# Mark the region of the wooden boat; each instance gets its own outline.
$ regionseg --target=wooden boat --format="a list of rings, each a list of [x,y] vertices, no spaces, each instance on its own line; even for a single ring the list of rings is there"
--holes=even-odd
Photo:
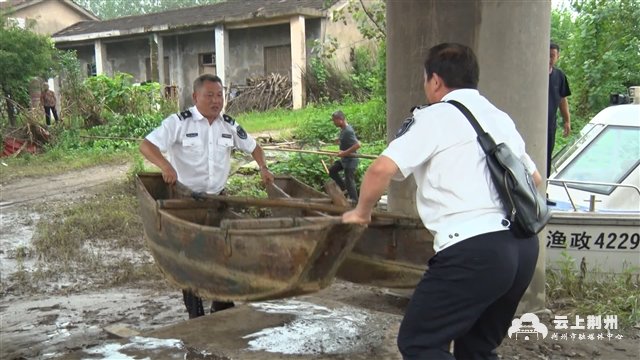
[[[181,289],[191,289],[203,297],[223,301],[247,301],[273,299],[312,293],[324,288],[331,283],[340,265],[353,247],[364,227],[360,225],[342,223],[339,217],[314,217],[243,219],[233,210],[234,205],[253,206],[255,200],[259,206],[269,206],[268,199],[260,199],[213,196],[200,200],[185,198],[174,199],[174,191],[164,183],[161,175],[157,173],[146,173],[137,175],[136,184],[146,239],[155,261],[168,280]]]
[[[428,259],[434,255],[433,246],[433,237],[426,229],[420,220],[416,218],[392,218],[376,217],[364,231],[356,244],[338,270],[337,277],[352,282],[374,286],[394,288],[414,288],[425,272]],[[300,198],[310,201],[326,202],[331,200],[327,195],[309,186],[290,176],[276,176],[274,186],[268,187],[267,194],[273,198],[287,198],[291,199]],[[303,216],[308,214],[304,210],[294,209],[286,209],[289,216]]]

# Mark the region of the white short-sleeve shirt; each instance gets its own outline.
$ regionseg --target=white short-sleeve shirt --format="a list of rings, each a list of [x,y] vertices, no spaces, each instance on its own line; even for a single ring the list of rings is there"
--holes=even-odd
[[[426,227],[434,236],[434,248],[436,252],[473,236],[507,229],[504,211],[490,176],[484,153],[477,141],[475,131],[464,115],[453,105],[445,103],[437,103],[413,111],[414,121],[405,133],[394,140],[382,154],[395,162],[399,169],[396,180],[414,175],[417,184],[416,201],[418,213]],[[465,105],[497,143],[505,142],[523,162],[530,174],[536,170],[535,165],[525,151],[525,145],[511,118],[493,105],[475,89],[458,89],[447,94],[441,101],[456,100]]]
[[[230,170],[230,159],[232,150],[236,148],[246,153],[252,153],[256,146],[255,140],[243,130],[240,125],[227,115],[220,114],[209,126],[208,120],[194,106],[179,114],[174,114],[164,119],[160,126],[147,135],[146,139],[158,147],[161,152],[167,153],[170,162],[177,172],[179,181],[194,191],[218,194],[224,189]]]

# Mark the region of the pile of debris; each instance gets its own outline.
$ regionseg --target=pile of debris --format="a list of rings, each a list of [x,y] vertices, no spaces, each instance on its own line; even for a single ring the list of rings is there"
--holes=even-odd
[[[24,152],[35,154],[46,144],[50,142],[51,134],[46,129],[37,123],[33,122],[27,122],[26,124],[20,127],[9,130],[4,134],[3,141],[3,149],[0,157],[12,156],[16,156]]]
[[[238,87],[236,92],[233,96],[227,103],[227,112],[231,114],[238,114],[253,111],[264,111],[275,108],[292,108],[292,89],[290,79],[286,76],[272,73],[266,76],[252,78],[247,80],[247,86]]]

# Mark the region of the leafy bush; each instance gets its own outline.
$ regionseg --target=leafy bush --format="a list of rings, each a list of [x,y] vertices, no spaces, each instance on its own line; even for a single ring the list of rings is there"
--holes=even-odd
[[[75,51],[64,51],[60,57],[61,77],[61,106],[60,113],[69,128],[88,127],[102,123],[102,119],[100,118],[101,108],[95,99],[94,95],[87,87],[84,81],[85,75],[82,70]]]
[[[97,125],[103,125],[119,114],[127,115],[166,114],[177,112],[178,106],[176,98],[165,98],[162,93],[160,84],[153,82],[134,84],[132,75],[125,73],[117,73],[112,77],[101,75],[85,78],[80,68],[80,64],[73,52],[65,52],[61,58],[62,78],[62,109],[68,127],[91,127]]]
[[[262,180],[259,174],[256,174],[252,176],[230,176],[225,187],[226,194],[232,196],[244,196],[260,198],[266,198],[267,194],[262,184]]]
[[[275,174],[283,174],[290,175],[311,186],[319,190],[322,190],[324,184],[329,178],[324,169],[322,162],[323,159],[329,167],[333,161],[327,159],[327,156],[323,156],[312,154],[306,154],[299,153],[295,154],[291,154],[287,160],[270,166],[271,171]]]
[[[312,103],[325,103],[341,101],[347,97],[352,99],[363,100],[367,98],[367,93],[357,88],[347,72],[339,69],[334,65],[332,61],[319,57],[315,57],[311,59],[309,66],[303,75],[305,80],[307,100]]]
[[[134,84],[132,75],[125,73],[118,73],[111,77],[100,75],[90,77],[85,80],[87,86],[93,94],[97,102],[101,104],[103,109],[114,113],[125,114],[144,114],[156,112],[160,109],[163,99],[160,84],[153,82],[149,82],[141,84]]]
[[[377,58],[368,47],[358,47],[354,49],[353,48],[351,54],[353,71],[350,75],[350,78],[355,88],[363,91],[368,94],[373,94],[381,80],[377,76]]]
[[[289,155],[287,159],[271,166],[271,170],[276,174],[284,174],[294,176],[299,180],[323,192],[323,185],[330,179],[324,168],[322,161],[329,168],[338,157],[331,157],[323,155],[295,153]],[[379,155],[386,146],[386,140],[379,140],[369,143],[363,143],[359,152],[363,154]],[[373,160],[369,159],[360,159],[356,174],[356,183],[359,190],[361,179]],[[339,148],[336,144],[324,148],[321,150],[335,151]]]
[[[118,149],[137,148],[139,144],[135,139],[142,139],[150,132],[160,124],[163,119],[162,114],[157,113],[153,114],[147,114],[135,115],[131,114],[123,115],[115,114],[111,115],[108,124],[94,127],[87,130],[87,135],[97,137],[108,137],[113,139],[93,139],[89,138],[84,144],[87,146],[104,149]]]
[[[339,129],[335,126],[331,120],[331,114],[336,110],[341,109],[345,114],[348,122],[354,129],[358,138],[362,142],[368,142],[386,138],[386,104],[381,98],[376,98],[363,103],[348,102],[341,105],[327,105],[320,107],[308,107],[309,110],[300,116],[300,123],[293,133],[296,138],[304,141],[311,142],[323,141],[324,142],[333,142],[337,137],[339,133]]]
[[[306,89],[308,101],[314,103],[324,103],[348,101],[365,101],[375,94],[379,95],[385,92],[379,90],[385,86],[385,70],[382,70],[387,61],[376,55],[377,50],[365,46],[352,49],[350,58],[351,62],[347,69],[342,69],[335,65],[334,61],[329,58],[321,56],[312,58],[305,74]]]

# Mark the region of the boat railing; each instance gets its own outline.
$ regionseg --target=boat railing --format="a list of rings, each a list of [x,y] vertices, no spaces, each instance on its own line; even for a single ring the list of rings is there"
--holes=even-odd
[[[576,205],[570,194],[567,184],[584,185],[607,186],[616,188],[620,187],[625,188],[630,188],[634,190],[637,194],[640,200],[640,189],[638,186],[627,184],[611,183],[605,182],[583,181],[576,180],[554,179],[547,179],[547,186],[550,184],[562,186],[566,193],[570,203],[574,211],[578,210]],[[589,211],[595,211],[595,195],[592,195],[590,201]]]

